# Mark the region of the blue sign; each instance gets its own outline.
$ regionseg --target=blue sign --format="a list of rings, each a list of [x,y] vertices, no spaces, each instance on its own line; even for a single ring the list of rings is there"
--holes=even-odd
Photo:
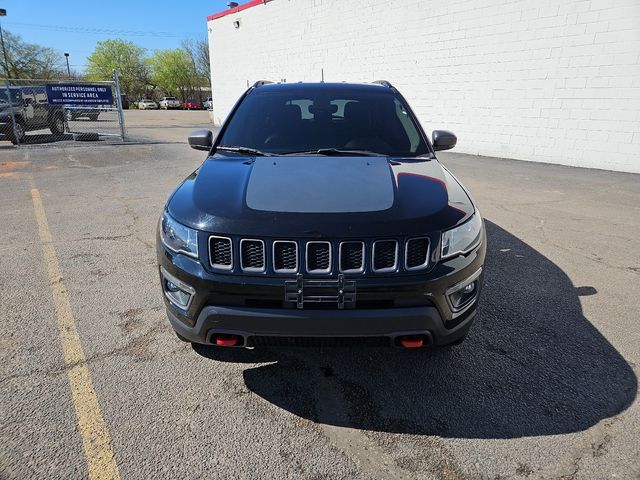
[[[113,95],[111,85],[72,84],[71,84],[46,84],[46,92],[49,104],[58,105],[109,105],[113,104]]]

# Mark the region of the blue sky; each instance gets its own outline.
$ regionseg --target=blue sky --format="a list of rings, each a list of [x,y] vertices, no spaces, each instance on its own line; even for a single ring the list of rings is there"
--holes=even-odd
[[[26,41],[47,46],[59,51],[64,62],[63,52],[68,52],[71,67],[82,72],[86,63],[86,57],[91,54],[97,41],[113,38],[124,38],[150,50],[176,48],[185,37],[206,38],[206,16],[225,9],[229,0],[191,0],[175,1],[105,0],[98,2],[94,0],[58,0],[0,0],[0,8],[7,9],[7,16],[0,19],[3,28],[19,35]],[[96,29],[106,31],[96,33]],[[133,32],[142,33],[137,36]]]

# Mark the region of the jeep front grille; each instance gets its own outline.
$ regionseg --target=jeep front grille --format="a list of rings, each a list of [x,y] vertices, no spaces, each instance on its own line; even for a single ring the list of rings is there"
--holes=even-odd
[[[280,273],[296,273],[298,270],[298,254],[297,243],[294,241],[284,241],[278,240],[273,242],[273,267],[275,272]]]
[[[263,272],[266,268],[265,245],[263,240],[255,239],[242,239],[240,242],[240,252],[241,270],[249,272]]]
[[[374,242],[372,255],[373,271],[378,272],[389,272],[394,270],[397,268],[398,250],[398,242],[394,240],[383,240]]]
[[[225,237],[211,236],[209,239],[209,253],[210,263],[213,268],[225,270],[233,270],[233,254],[232,239]]]
[[[306,268],[308,273],[329,273],[331,269],[332,254],[331,251],[332,247],[330,242],[326,241],[311,241],[306,243]]]
[[[338,274],[395,273],[419,271],[428,269],[430,264],[430,236],[406,238],[401,241],[395,239],[330,241],[326,240],[272,240],[256,238],[234,238],[212,235],[209,239],[209,263],[214,270],[231,272],[279,274],[294,274],[298,273],[334,276]]]
[[[364,258],[365,246],[364,242],[358,241],[351,241],[347,242],[341,242],[339,249],[339,264],[340,272],[347,273],[360,273],[364,271]]]
[[[408,270],[414,270],[423,268],[429,263],[429,237],[421,237],[419,238],[413,238],[408,240],[406,244],[405,255],[405,268]]]

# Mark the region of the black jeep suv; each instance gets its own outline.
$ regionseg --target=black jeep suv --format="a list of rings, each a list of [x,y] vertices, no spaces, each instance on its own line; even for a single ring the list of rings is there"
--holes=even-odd
[[[64,113],[64,107],[48,104],[45,86],[12,86],[10,87],[0,88],[0,139],[6,139],[14,143],[22,143],[25,139],[25,132],[44,129],[49,129],[53,135],[58,136],[63,135],[65,130]]]
[[[172,192],[159,223],[157,249],[160,277],[169,320],[181,340],[221,346],[246,347],[269,345],[347,344],[360,343],[406,347],[438,346],[462,342],[474,317],[481,288],[486,247],[484,224],[467,191],[436,158],[434,151],[452,148],[457,140],[451,132],[434,130],[431,143],[404,99],[396,89],[385,81],[371,84],[323,83],[272,84],[260,82],[249,88],[236,104],[215,139],[210,131],[194,132],[189,138],[190,146],[210,152],[205,162]]]

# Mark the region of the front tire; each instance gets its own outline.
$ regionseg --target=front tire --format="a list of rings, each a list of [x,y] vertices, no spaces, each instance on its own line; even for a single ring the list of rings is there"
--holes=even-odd
[[[466,340],[467,336],[466,333],[465,335],[450,343],[441,346],[444,348],[448,348],[457,346],[461,344]]]
[[[190,340],[187,339],[177,332],[175,332],[179,340],[186,343],[191,343]]]
[[[8,138],[14,145],[17,144],[24,143],[26,133],[24,124],[21,120],[17,120],[15,124],[11,126],[11,128],[8,134]]]
[[[65,127],[64,122],[64,117],[60,114],[56,114],[53,118],[52,124],[50,125],[50,129],[51,133],[55,136],[60,136],[64,134]]]

